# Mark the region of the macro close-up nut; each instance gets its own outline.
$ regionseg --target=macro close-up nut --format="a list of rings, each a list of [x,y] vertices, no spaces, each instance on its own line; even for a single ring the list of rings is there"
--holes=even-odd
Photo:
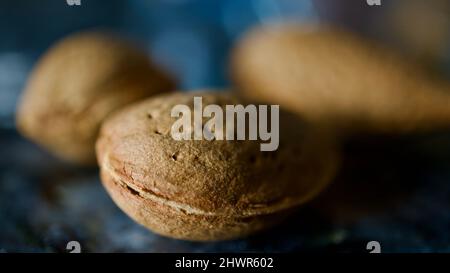
[[[311,199],[324,189],[334,177],[339,161],[336,147],[328,135],[300,120],[296,116],[280,111],[279,148],[275,151],[261,151],[259,141],[241,140],[175,140],[171,135],[171,127],[176,119],[171,116],[171,109],[176,105],[188,105],[192,110],[194,96],[201,96],[204,104],[213,104],[225,109],[225,105],[246,104],[243,100],[229,93],[201,91],[197,93],[176,93],[158,96],[128,106],[108,118],[103,124],[96,147],[103,185],[119,207],[137,222],[157,233],[178,239],[206,241],[232,239],[248,235],[272,226],[288,215],[293,209]]]
[[[72,35],[64,39],[51,48],[38,62],[32,72],[17,110],[17,127],[22,134],[68,162],[86,165],[95,164],[95,142],[100,124],[107,115],[129,103],[161,92],[171,90],[174,86],[173,80],[150,61],[147,55],[139,49],[112,35],[98,32],[85,32]]]
[[[358,131],[400,133],[446,128],[450,127],[450,84],[429,74],[418,65],[383,47],[351,33],[330,27],[319,26],[313,27],[289,25],[277,25],[255,29],[247,34],[236,47],[232,56],[231,73],[234,82],[245,97],[266,102],[279,104],[311,120],[328,123],[336,127]]]

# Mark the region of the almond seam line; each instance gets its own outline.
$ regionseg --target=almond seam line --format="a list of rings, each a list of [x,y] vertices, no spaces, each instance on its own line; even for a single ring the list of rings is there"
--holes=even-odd
[[[106,153],[103,158],[102,163],[103,161],[102,168],[111,176],[113,181],[122,188],[129,188],[137,192],[139,196],[145,199],[148,199],[160,204],[166,205],[178,211],[181,211],[187,214],[206,216],[220,216],[247,217],[268,214],[274,213],[283,210],[289,209],[301,204],[309,200],[311,196],[315,196],[317,192],[322,190],[322,187],[293,202],[289,202],[294,198],[285,198],[278,202],[270,208],[264,209],[250,209],[233,216],[230,212],[210,212],[185,204],[167,199],[156,195],[138,188],[134,185],[127,183],[120,177],[112,166],[109,159],[109,153]]]

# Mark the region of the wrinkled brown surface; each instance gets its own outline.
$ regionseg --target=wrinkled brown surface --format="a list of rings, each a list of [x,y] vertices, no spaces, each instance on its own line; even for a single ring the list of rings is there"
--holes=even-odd
[[[337,127],[359,131],[404,132],[450,126],[450,91],[449,84],[432,79],[416,65],[408,62],[386,49],[380,47],[344,31],[324,27],[310,28],[291,25],[293,26],[275,26],[254,30],[244,37],[233,53],[231,73],[235,83],[245,96],[253,99],[280,104],[310,119],[327,123]]]
[[[114,37],[103,33],[87,32],[73,35],[60,42],[48,51],[37,64],[32,73],[28,82],[18,109],[17,120],[18,127],[24,135],[48,149],[53,153],[66,160],[77,163],[86,164],[95,163],[95,141],[101,121],[110,113],[133,101],[158,93],[172,89],[173,83],[171,79],[151,63],[145,54],[132,46]]]
[[[170,118],[170,111],[175,104],[186,104],[192,108],[194,93],[177,93],[172,95],[163,95],[134,104],[127,107],[107,120],[103,125],[97,145],[97,154],[101,170],[103,183],[117,204],[136,221],[159,233],[176,238],[195,240],[217,240],[239,237],[272,225],[268,218],[280,218],[290,209],[310,199],[323,189],[331,180],[334,175],[338,161],[335,148],[328,138],[291,115],[282,112],[280,116],[280,145],[278,150],[273,152],[260,152],[259,141],[175,141],[170,134],[171,127],[176,118]],[[217,104],[223,107],[227,104],[246,104],[232,95],[204,92],[195,94],[202,96],[204,106],[208,104]]]

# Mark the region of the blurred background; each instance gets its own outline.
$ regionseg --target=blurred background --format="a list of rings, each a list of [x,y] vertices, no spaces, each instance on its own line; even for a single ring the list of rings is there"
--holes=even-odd
[[[450,252],[450,188],[448,135],[420,137],[408,141],[393,139],[383,141],[370,139],[351,144],[348,149],[351,156],[345,166],[358,171],[350,175],[344,170],[339,179],[345,181],[341,187],[331,189],[334,198],[325,197],[303,209],[283,226],[249,239],[211,244],[190,243],[159,237],[136,225],[116,208],[99,183],[96,170],[79,170],[60,162],[19,136],[14,128],[15,107],[30,71],[41,54],[56,41],[73,32],[86,29],[101,28],[112,30],[139,42],[157,62],[176,75],[183,90],[208,87],[229,87],[227,62],[230,50],[241,35],[253,26],[283,22],[295,22],[309,24],[323,23],[341,26],[384,43],[437,72],[450,77],[450,2],[446,0],[381,0],[381,6],[369,6],[365,0],[149,0],[81,0],[81,6],[69,6],[65,0],[16,0],[0,2],[0,251],[65,252],[66,242],[78,239],[85,251],[142,251],[149,252],[194,251],[355,251],[366,252],[365,245],[368,241],[376,240],[381,242],[383,252]],[[377,204],[390,205],[393,199],[392,207],[379,209]],[[366,178],[368,173],[373,174],[369,182]]]

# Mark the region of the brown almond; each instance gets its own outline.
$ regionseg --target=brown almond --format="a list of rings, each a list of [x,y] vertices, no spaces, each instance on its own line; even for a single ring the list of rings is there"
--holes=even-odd
[[[81,164],[95,164],[95,142],[100,125],[104,118],[113,111],[129,103],[173,88],[174,84],[172,79],[152,63],[146,55],[137,48],[118,38],[108,34],[97,32],[84,32],[69,36],[52,47],[39,61],[32,72],[17,110],[17,127],[22,134],[46,148],[54,154],[68,161]]]
[[[243,95],[254,100],[279,104],[315,122],[323,122],[341,129],[386,133],[402,133],[414,131],[440,129],[450,126],[450,85],[446,82],[433,78],[417,65],[382,47],[346,31],[325,27],[310,27],[291,25],[280,25],[256,29],[247,34],[234,50],[231,68],[232,78]]]
[[[205,91],[194,93],[178,93],[151,98],[131,105],[109,118],[104,123],[96,146],[102,181],[106,189],[118,206],[137,222],[159,234],[180,239],[205,241],[230,239],[248,235],[276,224],[294,209],[311,199],[330,183],[335,174],[338,163],[337,150],[329,136],[301,121],[296,116],[280,111],[280,142],[278,150],[270,152],[261,152],[259,141],[243,140],[174,140],[170,134],[172,125],[177,119],[170,116],[172,107],[179,104],[188,105],[193,112],[193,96],[202,96],[203,105],[212,104],[220,105],[224,110],[226,105],[247,104],[230,93],[210,93]]]

